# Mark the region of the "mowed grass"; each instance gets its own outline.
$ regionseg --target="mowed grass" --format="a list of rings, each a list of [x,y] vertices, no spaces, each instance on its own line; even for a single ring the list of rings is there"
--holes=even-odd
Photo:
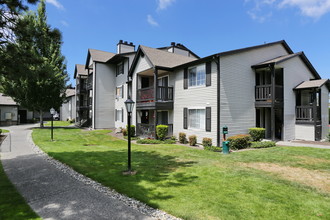
[[[53,121],[53,126],[56,127],[65,127],[70,125],[73,124],[68,121]],[[45,121],[44,124],[45,127],[50,127],[51,125],[51,121]]]
[[[77,171],[117,191],[146,203],[153,207],[161,209],[175,216],[185,219],[330,219],[330,189],[328,189],[330,178],[330,150],[323,149],[278,147],[266,149],[243,151],[228,155],[189,148],[185,146],[171,145],[132,145],[132,168],[138,172],[133,176],[123,176],[121,172],[127,169],[127,142],[115,138],[109,135],[107,130],[85,131],[78,129],[60,129],[55,129],[56,138],[54,142],[49,141],[49,129],[34,129],[33,138],[36,144],[53,157],[72,167]],[[314,173],[314,181],[305,181],[304,177]]]
[[[2,131],[2,133],[7,133],[11,131],[4,129],[3,129],[0,128]]]
[[[36,213],[32,210],[23,198],[17,191],[16,189],[11,183],[4,172],[1,161],[0,163],[0,219],[3,220],[11,220],[16,219],[14,220],[40,219]]]

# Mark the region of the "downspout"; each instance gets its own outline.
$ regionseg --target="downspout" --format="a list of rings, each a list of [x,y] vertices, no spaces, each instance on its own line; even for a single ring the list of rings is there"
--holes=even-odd
[[[213,57],[213,61],[216,63],[217,69],[217,147],[220,147],[221,145],[220,132],[221,134],[220,119],[220,55],[217,55]]]
[[[95,123],[96,115],[95,117],[96,101],[96,64],[98,63],[94,62],[93,69],[93,82],[92,93],[93,99],[92,104],[93,102],[92,111],[92,129],[95,129]]]

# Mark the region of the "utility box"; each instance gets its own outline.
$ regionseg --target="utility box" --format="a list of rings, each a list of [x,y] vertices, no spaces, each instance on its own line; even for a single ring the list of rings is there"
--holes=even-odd
[[[229,154],[229,141],[223,141],[222,143],[223,147],[222,145],[222,150],[223,154]]]
[[[228,128],[229,127],[225,126],[223,128],[223,134],[228,134]]]

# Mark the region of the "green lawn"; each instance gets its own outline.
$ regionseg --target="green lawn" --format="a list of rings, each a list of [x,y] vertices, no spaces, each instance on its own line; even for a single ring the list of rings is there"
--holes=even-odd
[[[68,121],[53,121],[53,126],[56,127],[65,127],[70,125],[73,124]],[[44,124],[45,127],[50,127],[51,125],[51,121],[45,121]]]
[[[119,192],[135,198],[148,204],[153,207],[164,210],[173,215],[185,219],[330,219],[330,150],[309,148],[299,148],[279,147],[238,152],[227,155],[175,145],[132,145],[132,168],[139,172],[134,176],[123,176],[122,172],[127,168],[127,142],[113,138],[106,130],[84,131],[77,129],[55,129],[56,137],[54,142],[49,141],[49,129],[34,129],[33,138],[37,145],[53,157],[72,167],[77,171]]]
[[[2,129],[0,128],[2,131],[2,133],[8,133],[9,131],[10,130]]]
[[[21,220],[32,219],[40,219],[28,205],[21,195],[19,194],[15,188],[11,183],[4,172],[1,161],[0,163],[0,219],[3,220],[7,219],[10,220],[14,220],[12,219],[18,220],[23,219]]]

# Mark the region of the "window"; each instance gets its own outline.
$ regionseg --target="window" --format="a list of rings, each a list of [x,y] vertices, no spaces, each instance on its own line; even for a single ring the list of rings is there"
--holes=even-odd
[[[122,86],[116,87],[116,98],[118,99],[119,98],[123,98],[123,84]]]
[[[120,110],[116,109],[115,112],[116,110],[116,121],[118,121],[122,122],[123,120],[123,109],[118,109]]]
[[[122,61],[121,63],[117,64],[116,72],[116,76],[123,74],[124,74],[124,65]]]
[[[189,109],[189,114],[188,118],[189,128],[201,129],[204,130],[205,128],[205,109]]]
[[[205,67],[206,66],[203,65],[199,66],[188,69],[189,87],[200,86],[205,85],[205,80],[206,76]]]

